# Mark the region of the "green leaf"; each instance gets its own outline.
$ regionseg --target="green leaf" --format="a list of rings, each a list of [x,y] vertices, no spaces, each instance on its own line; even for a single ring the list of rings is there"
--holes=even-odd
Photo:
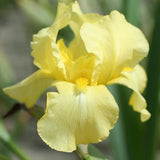
[[[148,105],[148,110],[149,110],[151,114],[151,118],[146,124],[144,132],[146,135],[144,138],[144,149],[143,147],[144,155],[143,160],[154,160],[155,158],[155,153],[157,148],[157,144],[159,119],[158,120],[159,114],[159,99],[158,95],[160,91],[160,1],[157,1],[156,7],[155,18],[155,25],[154,27],[152,39],[150,47],[149,57],[148,64],[148,82],[146,92],[146,97]]]
[[[125,97],[124,99],[125,95],[120,92],[121,87],[120,89],[119,86],[115,85],[110,85],[112,86],[107,86],[107,87],[114,96],[117,102],[120,107],[120,112],[118,121],[115,125],[115,127],[111,131],[110,135],[111,141],[111,147],[114,159],[117,160],[128,160],[129,158],[129,154],[127,148],[128,150],[126,135],[126,131],[124,125],[125,125],[124,121],[125,113],[126,115],[128,114],[128,110],[124,107],[129,107],[127,106],[128,100],[127,102]],[[122,97],[120,97],[120,94],[124,96]]]
[[[0,160],[11,160],[6,157],[0,154]]]
[[[7,149],[11,151],[18,157],[22,160],[29,160],[29,159],[22,151],[15,143],[11,138],[8,132],[4,126],[2,121],[0,118],[0,142],[4,144],[7,148]]]
[[[2,106],[3,102],[7,107],[11,106],[13,104],[13,100],[12,100],[6,95],[2,92],[2,88],[3,88],[10,85],[14,82],[16,78],[15,77],[12,69],[5,55],[1,49],[0,51],[0,101]]]
[[[140,5],[140,1],[138,0],[121,0],[122,9],[121,9],[122,11],[125,15],[128,21],[134,25],[139,26],[140,20],[140,16],[141,18],[140,13],[140,8],[139,10]]]
[[[9,141],[10,137],[9,133],[8,133],[3,124],[1,118],[0,121],[0,141],[6,142]]]

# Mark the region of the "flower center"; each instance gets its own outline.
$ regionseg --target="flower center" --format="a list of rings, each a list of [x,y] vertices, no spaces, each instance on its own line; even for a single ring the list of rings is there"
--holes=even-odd
[[[81,78],[76,79],[75,84],[76,82],[77,88],[78,90],[82,91],[86,91],[87,89],[87,87],[86,87],[89,83],[88,79],[84,77],[79,77]]]

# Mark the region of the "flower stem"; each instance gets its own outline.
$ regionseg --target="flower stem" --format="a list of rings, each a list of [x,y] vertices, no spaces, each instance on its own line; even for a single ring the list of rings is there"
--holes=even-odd
[[[82,160],[90,160],[88,153],[88,145],[84,145],[80,144],[80,146],[79,144],[76,151],[79,156]]]

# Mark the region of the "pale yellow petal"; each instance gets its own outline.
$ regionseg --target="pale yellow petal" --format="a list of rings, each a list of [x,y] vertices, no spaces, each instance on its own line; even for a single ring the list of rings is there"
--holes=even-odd
[[[126,67],[133,67],[139,63],[146,55],[147,57],[148,49],[148,43],[143,34],[140,30],[126,21],[124,16],[117,11],[112,11],[110,15],[104,16],[97,21],[98,22],[94,23],[87,22],[83,24],[80,30],[80,34],[83,41],[88,52],[95,54],[97,57],[97,65],[102,64],[101,68],[101,72],[99,76],[99,80],[98,83],[104,83],[113,78],[114,77],[118,76],[125,66]]]
[[[58,40],[57,44],[59,48],[61,55],[61,60],[64,65],[65,69],[66,80],[68,80],[69,75],[71,71],[70,71],[72,67],[73,64],[72,55],[68,48],[66,47],[64,42],[63,39],[59,39],[61,40]]]
[[[123,65],[126,65],[132,68],[133,67],[139,63],[143,58],[147,56],[149,48],[149,45],[144,35],[141,30],[131,24],[127,22],[124,16],[117,11],[112,11],[110,15],[110,21],[112,24],[111,31],[115,40],[115,46],[117,61],[115,62],[119,63],[116,65],[120,67],[123,63],[127,63]]]
[[[65,66],[62,59],[61,52],[59,48],[55,42],[53,41],[52,40],[48,34],[48,28],[47,28],[40,30],[37,34],[33,36],[33,42],[31,42],[31,45],[33,50],[31,54],[34,58],[34,64],[39,67],[39,68],[47,71],[48,72],[52,73],[52,74],[54,77],[54,79],[59,79],[64,80],[66,77],[66,71]]]
[[[69,46],[70,51],[72,52],[73,56],[74,57],[76,58],[82,56],[80,55],[84,55],[88,53],[87,52],[83,42],[80,36],[80,30],[82,25],[86,22],[94,23],[94,22],[98,21],[98,19],[103,16],[102,15],[91,13],[93,14],[83,14],[80,8],[78,3],[76,1],[72,6],[72,11],[70,24],[69,24],[75,35],[75,37],[71,42]],[[77,50],[78,47],[78,52]]]
[[[31,42],[32,49],[33,49],[32,53],[31,53],[34,58],[34,64],[38,66],[41,69],[45,70],[49,72],[52,72],[55,77],[55,79],[59,79],[64,80],[66,77],[66,73],[65,66],[62,60],[63,57],[62,57],[59,49],[56,43],[56,42],[58,31],[64,27],[69,24],[70,19],[71,15],[71,5],[72,4],[68,5],[64,3],[59,3],[58,5],[58,9],[56,18],[54,22],[51,27],[40,30],[37,34],[33,36],[33,42]]]
[[[95,143],[99,142],[104,139],[109,135],[109,130],[112,129],[117,120],[118,116],[118,107],[114,99],[111,94],[106,87],[102,85],[96,86],[91,86],[87,87],[87,92],[80,92],[74,84],[65,82],[58,82],[55,84],[57,88],[59,93],[48,93],[46,113],[38,123],[38,132],[40,136],[43,140],[45,142],[52,148],[59,151],[71,152],[75,150],[78,144],[82,144]]]
[[[102,17],[104,16],[94,13],[83,14],[78,3],[76,2],[72,5],[72,9],[71,18],[70,24],[69,24],[75,35],[79,34],[81,26],[86,22],[93,23],[97,22],[101,17]]]
[[[24,80],[10,87],[4,88],[3,91],[12,98],[18,100],[20,102],[25,103],[28,108],[32,107],[34,105],[41,94],[46,89],[50,86],[53,81],[53,80],[50,73],[46,72],[41,70],[39,70]]]
[[[96,74],[95,72],[94,75],[96,77],[99,84],[105,84],[105,83],[109,78],[112,73],[113,67],[115,62],[114,61],[114,57],[113,50],[114,46],[113,45],[113,41],[112,37],[110,33],[107,29],[107,25],[106,28],[104,28],[97,23],[92,24],[90,23],[84,23],[80,31],[81,36],[85,44],[85,46],[88,52],[91,53],[95,54],[96,57],[95,62],[97,67],[95,70]],[[98,69],[98,73],[97,71]],[[93,78],[95,79],[94,77]]]
[[[59,30],[63,28],[69,24],[71,17],[71,8],[73,4],[74,3],[60,3],[62,2],[58,3],[58,5],[57,14],[54,22],[49,29],[50,38],[54,41],[56,41],[56,38]]]
[[[78,57],[80,58],[77,58],[72,67],[70,71],[70,78],[73,83],[77,78],[78,78],[82,77],[88,79],[88,80],[90,84],[92,75],[95,65],[95,56],[90,54],[87,54],[89,55]]]
[[[108,82],[107,85],[115,84],[119,84],[124,85],[133,90],[134,91],[130,99],[129,104],[132,105],[133,109],[136,111],[141,113],[141,121],[143,122],[149,119],[151,115],[150,114],[147,110],[146,108],[147,106],[146,100],[144,98],[141,94],[140,91],[141,93],[144,89],[146,85],[147,80],[145,72],[143,68],[139,65],[138,65],[131,71],[132,70],[126,71],[128,70],[123,71],[120,76]]]

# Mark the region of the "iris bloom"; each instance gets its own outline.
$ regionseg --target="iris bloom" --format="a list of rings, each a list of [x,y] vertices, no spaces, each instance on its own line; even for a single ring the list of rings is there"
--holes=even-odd
[[[25,103],[28,108],[32,107],[36,102],[42,92],[51,86],[55,86],[59,92],[47,92],[47,107],[44,116],[38,122],[38,132],[43,141],[47,143],[50,147],[60,151],[71,152],[76,149],[77,144],[97,143],[108,137],[109,132],[117,121],[119,113],[119,109],[117,104],[112,95],[105,85],[119,84],[124,85],[133,90],[129,103],[135,111],[140,113],[142,123],[150,118],[150,114],[146,109],[146,102],[140,93],[144,90],[146,83],[146,74],[142,67],[138,64],[143,58],[147,56],[148,50],[148,43],[143,34],[138,28],[128,23],[123,15],[117,11],[113,11],[108,15],[104,16],[97,14],[83,14],[79,7],[78,2],[67,4],[59,2],[56,19],[50,27],[40,30],[37,34],[33,36],[33,41],[31,44],[33,50],[31,54],[34,58],[34,64],[40,69],[18,84],[4,89],[4,92],[13,98],[21,102]],[[63,39],[57,40],[58,31],[67,26],[68,24],[75,36],[67,48]]]

